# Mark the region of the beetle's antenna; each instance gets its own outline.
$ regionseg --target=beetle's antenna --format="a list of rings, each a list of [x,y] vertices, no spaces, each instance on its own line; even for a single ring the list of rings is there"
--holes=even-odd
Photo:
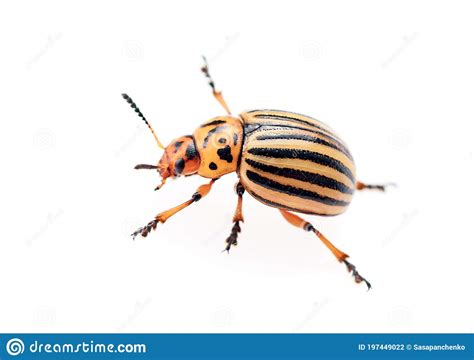
[[[153,170],[158,169],[158,166],[154,165],[143,164],[139,164],[137,165],[136,165],[134,169],[149,169]]]
[[[208,83],[212,90],[213,94],[215,98],[225,110],[228,115],[232,114],[222,95],[222,91],[217,91],[215,87],[215,84],[210,74],[207,60],[205,56],[202,56],[203,62],[204,60],[204,64],[201,68],[201,70],[207,79]]]
[[[122,96],[130,105],[141,119],[144,121],[152,133],[157,143],[157,144],[161,149],[165,149],[165,148],[159,140],[155,132],[140,110],[131,97],[124,93],[123,92]]]

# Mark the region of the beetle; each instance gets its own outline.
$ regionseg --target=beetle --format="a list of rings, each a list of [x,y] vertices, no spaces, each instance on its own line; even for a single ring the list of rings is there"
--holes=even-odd
[[[151,131],[158,146],[165,151],[157,165],[139,164],[134,168],[156,170],[162,178],[161,183],[155,190],[161,189],[168,178],[196,175],[210,179],[209,183],[199,186],[190,199],[177,206],[160,213],[151,221],[131,234],[134,239],[138,235],[145,237],[161,223],[165,223],[169,218],[208,194],[216,180],[229,173],[236,172],[239,179],[235,187],[237,202],[231,233],[226,240],[225,252],[236,245],[243,220],[242,203],[245,191],[261,203],[278,209],[284,219],[293,225],[315,234],[334,255],[338,261],[346,265],[347,269],[357,283],[365,282],[369,290],[372,286],[347,259],[348,255],[333,245],[318,229],[295,213],[325,216],[334,216],[343,213],[349,205],[356,190],[373,189],[384,191],[388,185],[370,185],[357,180],[353,158],[346,144],[329,126],[311,117],[287,111],[271,110],[250,110],[233,117],[220,91],[216,89],[205,57],[201,70],[207,79],[215,98],[226,112],[226,115],[213,118],[205,122],[190,135],[178,137],[165,147],[159,140],[155,132],[134,101],[126,94],[121,94]]]

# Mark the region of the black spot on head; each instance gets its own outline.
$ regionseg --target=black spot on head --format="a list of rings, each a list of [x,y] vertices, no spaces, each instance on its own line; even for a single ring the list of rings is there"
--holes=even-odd
[[[213,162],[212,161],[209,165],[209,168],[212,170],[217,170],[217,165]]]
[[[235,132],[233,135],[233,141],[234,145],[237,145],[238,137],[238,136]]]
[[[219,143],[224,144],[226,143],[226,139],[224,138],[220,138],[218,141]]]
[[[174,147],[175,145],[174,153],[176,153],[179,149],[183,143],[183,141],[177,141],[176,143],[175,141]]]
[[[217,150],[217,153],[220,159],[227,161],[229,163],[231,163],[233,161],[233,157],[231,153],[231,149],[229,145],[228,145],[223,148]]]
[[[188,160],[191,160],[195,158],[197,154],[195,147],[193,143],[192,143],[190,144],[189,144],[186,150],[186,152],[185,154]]]
[[[185,166],[185,162],[182,157],[175,162],[175,171],[176,175],[177,175],[181,174]]]

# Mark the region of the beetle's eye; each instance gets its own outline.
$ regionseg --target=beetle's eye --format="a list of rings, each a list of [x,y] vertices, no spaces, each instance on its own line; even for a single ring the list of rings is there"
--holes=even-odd
[[[181,174],[185,166],[185,162],[182,157],[175,162],[175,171],[176,175],[177,175]]]

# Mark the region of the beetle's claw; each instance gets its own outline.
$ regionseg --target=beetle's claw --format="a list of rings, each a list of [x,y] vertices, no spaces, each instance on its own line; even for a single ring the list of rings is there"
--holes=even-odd
[[[226,240],[226,244],[227,244],[225,248],[222,252],[223,252],[227,251],[228,255],[230,252],[230,248],[233,246],[237,246],[237,239],[231,236],[229,236]]]
[[[365,282],[367,287],[367,291],[371,289],[372,287],[370,283],[363,277],[357,271],[355,266],[346,260],[342,260],[346,266],[349,272],[352,273],[352,277],[353,276],[356,283],[358,283]]]
[[[241,230],[240,226],[239,221],[235,221],[231,233],[227,239],[226,240],[226,248],[222,252],[227,251],[229,254],[231,246],[237,246],[238,242],[237,241],[238,234]]]
[[[155,220],[151,221],[145,226],[138,229],[130,235],[134,238],[132,239],[135,240],[136,236],[141,235],[142,237],[146,237],[151,230],[155,230],[158,222],[158,220]]]

